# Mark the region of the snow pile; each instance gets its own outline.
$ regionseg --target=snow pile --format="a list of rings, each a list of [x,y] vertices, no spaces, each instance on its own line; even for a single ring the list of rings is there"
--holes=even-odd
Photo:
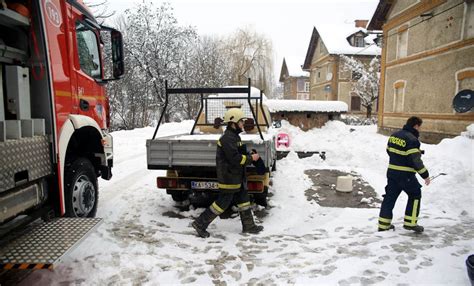
[[[467,126],[466,130],[467,130],[466,132],[462,132],[461,135],[462,136],[464,136],[470,138],[474,138],[474,123]]]
[[[194,124],[194,120],[186,120],[179,123],[167,123],[161,124],[156,135],[156,137],[164,137],[183,134],[190,133]],[[147,129],[149,128],[144,128],[142,129],[134,129],[138,131],[137,132],[137,133],[148,132]],[[113,136],[115,136],[123,133],[115,132],[114,131]],[[141,136],[137,136],[137,138],[142,138]],[[146,138],[151,140],[152,136],[151,135],[150,138]],[[126,131],[119,131],[122,132],[128,132]],[[134,136],[129,136],[132,137],[136,137]],[[155,129],[154,127],[153,130]]]
[[[270,112],[287,112],[291,111],[302,112],[348,112],[348,106],[345,102],[339,101],[333,101],[301,100],[266,100],[265,103],[269,109]]]
[[[317,156],[301,159],[293,152],[278,162],[270,191],[273,195],[266,216],[257,220],[266,227],[259,235],[240,234],[241,226],[238,217],[223,220],[218,219],[209,226],[211,237],[207,239],[197,238],[189,225],[204,209],[179,210],[165,190],[156,189],[156,177],[164,175],[165,171],[146,170],[145,140],[152,137],[154,128],[146,128],[113,133],[115,150],[114,177],[111,181],[100,181],[101,192],[97,216],[104,218],[104,223],[75,250],[53,271],[36,271],[23,281],[23,285],[52,285],[73,284],[84,285],[125,284],[129,285],[184,284],[191,283],[200,285],[221,284],[233,285],[250,284],[278,284],[334,285],[369,284],[395,285],[404,283],[438,285],[469,285],[464,261],[474,248],[473,149],[473,141],[463,136],[444,140],[438,145],[421,144],[426,152],[422,159],[432,175],[442,171],[449,175],[439,177],[428,187],[423,186],[420,222],[426,229],[424,234],[416,235],[402,229],[406,194],[401,195],[394,210],[395,231],[377,232],[378,209],[362,209],[322,207],[306,198],[305,191],[314,186],[304,171],[311,169],[333,169],[358,172],[375,189],[380,197],[384,192],[388,157],[385,150],[387,137],[376,133],[376,126],[348,126],[341,122],[329,122],[322,128],[305,132],[283,121],[282,128],[269,130],[273,133],[285,132],[290,134],[293,143],[288,150],[323,150],[328,153],[325,162]],[[188,122],[164,124],[160,128],[159,135],[188,133],[192,125]]]

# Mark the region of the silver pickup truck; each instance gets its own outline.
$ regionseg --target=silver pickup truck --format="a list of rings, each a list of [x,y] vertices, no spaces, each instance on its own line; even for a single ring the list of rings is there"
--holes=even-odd
[[[259,170],[254,166],[247,166],[248,191],[255,203],[266,206],[271,173],[275,168],[276,157],[275,139],[273,135],[266,133],[271,121],[268,110],[264,104],[265,96],[260,90],[250,87],[250,79],[248,86],[243,86],[219,88],[196,88],[176,89],[166,88],[166,101],[153,138],[146,141],[148,169],[161,170],[167,170],[166,176],[156,178],[158,189],[164,189],[176,201],[181,202],[188,201],[197,206],[206,206],[213,201],[218,192],[216,170],[216,146],[217,141],[223,133],[225,127],[222,118],[227,108],[238,107],[242,108],[248,117],[244,126],[245,131],[241,135],[242,141],[249,151],[254,149],[261,157],[265,166],[265,171]],[[201,106],[190,133],[170,136],[159,137],[157,135],[169,97],[178,94],[191,94],[200,95]]]

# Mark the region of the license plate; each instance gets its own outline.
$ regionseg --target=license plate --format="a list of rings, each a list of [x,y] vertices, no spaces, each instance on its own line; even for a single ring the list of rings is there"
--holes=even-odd
[[[217,182],[201,181],[191,181],[191,188],[194,189],[208,189],[217,190],[218,188],[218,184]]]

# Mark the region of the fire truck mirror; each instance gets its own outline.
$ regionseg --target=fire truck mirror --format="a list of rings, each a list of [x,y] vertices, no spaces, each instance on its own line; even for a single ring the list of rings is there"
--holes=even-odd
[[[123,48],[123,44],[122,35],[119,31],[113,30],[111,36],[112,40],[112,44],[113,66],[113,74],[114,78],[118,79],[119,78],[124,74],[124,65]]]
[[[113,80],[120,79],[125,72],[124,67],[123,42],[122,38],[122,34],[118,31],[114,29],[102,26],[101,35],[101,40],[103,55],[103,69],[104,73],[102,82],[106,83],[107,82]]]

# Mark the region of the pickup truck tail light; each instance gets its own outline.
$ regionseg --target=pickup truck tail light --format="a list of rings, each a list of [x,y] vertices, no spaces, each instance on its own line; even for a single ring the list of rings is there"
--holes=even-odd
[[[247,183],[247,187],[248,191],[261,192],[263,192],[264,188],[264,186],[263,182],[259,181],[248,181]]]
[[[178,180],[173,178],[168,178],[158,177],[157,180],[157,184],[158,188],[166,189],[169,188],[177,188],[178,184]]]

